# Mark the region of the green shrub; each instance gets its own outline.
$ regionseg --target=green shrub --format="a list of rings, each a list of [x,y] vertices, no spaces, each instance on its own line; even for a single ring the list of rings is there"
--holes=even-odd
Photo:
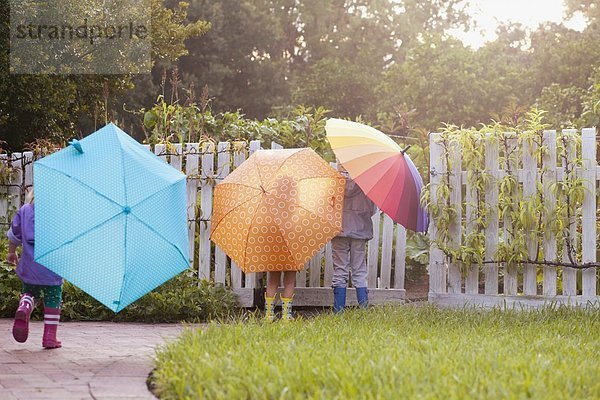
[[[178,322],[182,321],[195,322],[225,317],[237,311],[237,299],[234,293],[220,285],[216,285],[204,280],[199,281],[195,271],[189,270],[174,278],[127,307],[122,311],[116,314],[84,292],[68,282],[63,285],[63,297],[62,320],[88,320],[131,321],[152,323],[165,322]],[[18,305],[18,300],[21,289],[21,282],[14,272],[14,268],[5,264],[1,264],[0,273],[0,317],[12,317]],[[37,307],[32,318],[36,319],[41,318],[41,308]]]
[[[524,398],[547,399],[600,399],[600,362],[600,309],[576,310],[561,308],[526,311],[467,309],[463,310],[441,309],[434,307],[387,306],[361,310],[351,310],[341,315],[325,314],[312,319],[268,324],[256,321],[209,325],[206,329],[187,329],[180,338],[158,351],[153,379],[156,394],[162,399],[397,399],[513,399]]]

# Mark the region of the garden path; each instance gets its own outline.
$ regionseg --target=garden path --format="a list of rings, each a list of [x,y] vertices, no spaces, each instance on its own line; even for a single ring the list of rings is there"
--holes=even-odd
[[[163,343],[165,339],[174,338],[184,329],[181,324],[151,324],[99,322],[71,322],[61,323],[58,336],[64,345],[61,349],[45,350],[41,348],[41,339],[43,328],[43,322],[31,322],[29,341],[23,344],[15,342],[12,337],[12,319],[0,319],[0,399],[6,400],[19,399],[94,399],[98,400],[119,399],[154,399],[153,395],[147,389],[146,380],[152,368],[152,359],[155,348]]]

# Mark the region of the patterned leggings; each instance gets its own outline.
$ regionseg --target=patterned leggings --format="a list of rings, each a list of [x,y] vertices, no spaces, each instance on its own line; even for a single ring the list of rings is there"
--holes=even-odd
[[[23,283],[23,288],[22,292],[23,294],[27,293],[32,295],[35,298],[43,297],[44,301],[44,306],[48,308],[59,308],[62,301],[62,285],[51,286],[41,285],[35,285]]]

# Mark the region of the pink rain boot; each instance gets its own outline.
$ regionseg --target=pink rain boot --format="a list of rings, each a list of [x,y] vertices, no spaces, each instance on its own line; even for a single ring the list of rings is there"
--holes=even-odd
[[[28,337],[29,329],[29,322],[30,316],[34,308],[34,297],[27,293],[26,293],[21,296],[18,309],[15,314],[13,329],[13,336],[16,341],[22,343],[26,342]]]
[[[44,307],[44,330],[42,344],[43,347],[48,349],[59,348],[61,347],[61,342],[57,340],[56,335],[59,322],[60,318],[60,308],[52,308]]]

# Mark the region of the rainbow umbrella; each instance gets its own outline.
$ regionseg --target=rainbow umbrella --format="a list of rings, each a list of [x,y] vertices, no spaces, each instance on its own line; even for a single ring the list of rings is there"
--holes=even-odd
[[[396,222],[416,232],[425,232],[428,224],[428,215],[420,203],[420,198],[423,181],[411,159],[392,139],[385,134],[369,126],[354,122],[332,118],[328,120],[325,127],[328,139],[335,154],[342,165],[367,196],[384,212]]]

